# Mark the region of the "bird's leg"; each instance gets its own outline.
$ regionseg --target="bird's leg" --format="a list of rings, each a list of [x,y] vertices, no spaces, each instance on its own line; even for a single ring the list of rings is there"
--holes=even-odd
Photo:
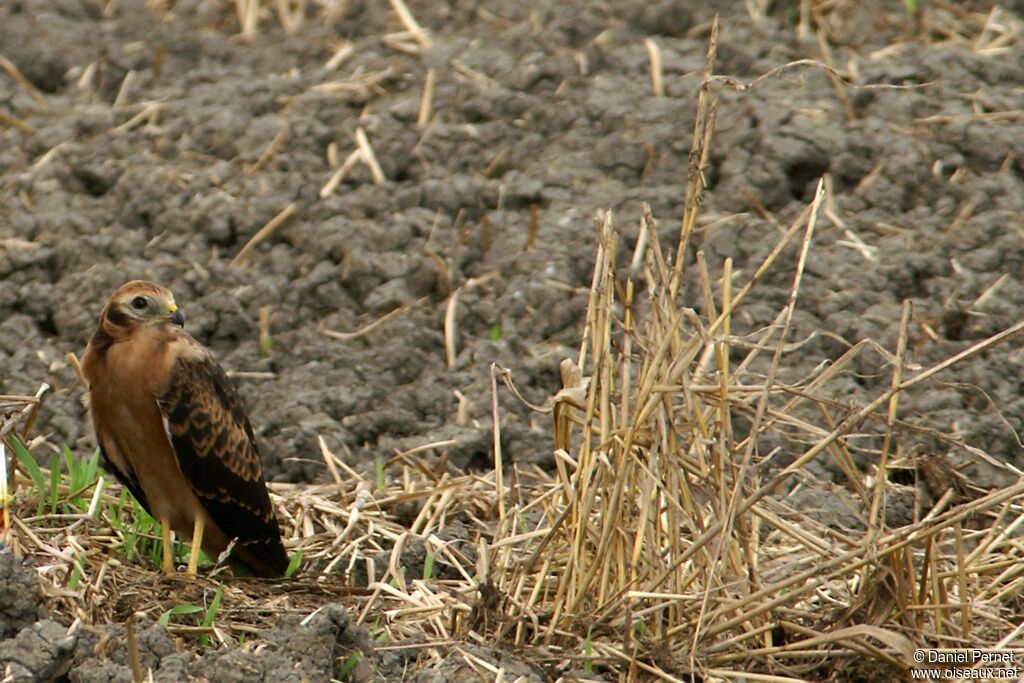
[[[204,529],[204,522],[202,516],[197,516],[194,523],[194,530],[193,534],[189,560],[187,568],[187,576],[194,577],[196,574],[198,559],[201,548]]]
[[[175,571],[173,563],[173,550],[171,536],[171,530],[169,518],[163,517],[160,520],[162,532],[163,550],[163,569],[165,574],[172,575]]]

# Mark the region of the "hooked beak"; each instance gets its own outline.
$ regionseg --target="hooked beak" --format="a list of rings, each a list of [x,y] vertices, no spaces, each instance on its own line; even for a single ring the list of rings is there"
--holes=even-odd
[[[184,327],[185,321],[184,313],[178,308],[176,304],[172,303],[170,306],[170,313],[169,320],[174,324],[180,327]]]

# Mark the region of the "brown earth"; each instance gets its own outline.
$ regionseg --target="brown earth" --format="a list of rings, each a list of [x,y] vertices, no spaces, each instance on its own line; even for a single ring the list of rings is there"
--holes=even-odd
[[[0,50],[32,87],[0,74],[0,394],[33,393],[43,380],[55,387],[37,423],[39,456],[64,443],[86,454],[94,445],[66,352],[81,353],[105,297],[125,279],[148,278],[171,287],[188,316],[188,329],[240,375],[236,381],[253,415],[270,479],[299,482],[324,479],[318,436],[356,470],[372,472],[376,458],[442,439],[459,442],[439,453],[453,470],[486,469],[491,461],[489,364],[508,366],[527,399],[539,403],[559,388],[558,361],[576,355],[593,264],[595,210],[615,210],[626,262],[636,241],[641,202],[650,202],[667,252],[676,238],[709,22],[720,11],[718,114],[702,222],[688,259],[700,248],[716,273],[727,256],[739,272],[761,263],[783,226],[801,213],[822,174],[829,174],[832,201],[811,248],[792,337],[811,340],[786,356],[786,372],[798,377],[864,339],[894,348],[902,300],[913,302],[910,363],[929,366],[1018,321],[1024,302],[1024,70],[1019,3],[1003,3],[994,25],[979,24],[992,3],[929,4],[922,35],[899,2],[846,3],[818,18],[843,81],[830,79],[818,40],[798,37],[793,3],[775,3],[768,17],[752,22],[744,3],[615,2],[460,2],[411,8],[433,43],[410,54],[381,37],[403,28],[387,3],[352,2],[335,18],[311,12],[304,28],[289,36],[268,11],[252,41],[240,40],[232,3],[213,0],[161,2],[76,0],[13,0],[0,4]],[[1022,467],[1024,353],[1018,340],[957,366],[901,403],[901,417],[922,429],[903,449],[950,457],[981,487],[997,485],[992,469],[927,431],[959,432],[967,445]],[[159,629],[139,625],[160,680],[325,680],[340,653],[370,646],[333,606],[305,627],[283,621],[266,639],[283,660],[255,660],[260,672],[240,677],[229,650],[188,658]],[[16,643],[35,634],[53,645],[25,680],[130,681],[130,670],[97,663],[85,634],[71,645],[27,604],[0,611],[1,641],[0,661],[17,661]],[[502,446],[510,458],[545,466],[552,462],[549,419],[503,398]],[[794,249],[758,288],[738,328],[769,325],[789,297]],[[402,673],[416,655],[391,652],[358,671],[359,677],[471,680],[457,662]],[[386,178],[378,185],[361,163],[324,199],[321,190],[336,167],[353,151],[356,129],[363,129]],[[854,368],[833,398],[841,402],[870,400],[891,381],[882,361]],[[230,262],[261,227],[289,205],[296,211],[237,266]],[[458,289],[456,356],[446,361],[444,322],[450,294]],[[661,49],[666,95],[653,96],[645,37]],[[280,673],[306,634],[319,646],[304,672]],[[416,125],[427,69],[437,74],[430,123]],[[406,304],[411,309],[362,336],[339,341],[322,331],[356,331]],[[540,681],[562,674],[510,659],[505,672]],[[270,308],[271,348],[261,353],[258,319],[261,307]],[[342,39],[352,42],[353,53],[335,70],[324,69]],[[840,481],[841,473],[816,464],[815,476]],[[682,293],[702,308],[695,280]],[[988,45],[1005,28],[1006,46]]]

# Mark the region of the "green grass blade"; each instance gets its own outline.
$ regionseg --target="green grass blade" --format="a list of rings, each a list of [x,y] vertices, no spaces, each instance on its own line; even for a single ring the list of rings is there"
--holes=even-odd
[[[183,615],[196,614],[204,611],[203,606],[188,604],[180,604],[172,607],[164,612],[158,620],[158,624],[166,628],[169,624],[172,616],[179,616]]]
[[[336,676],[337,680],[344,680],[355,669],[361,658],[361,653],[357,652],[354,652],[348,656],[345,661],[339,669]]]
[[[45,498],[45,493],[47,489],[44,475],[35,459],[17,437],[12,436],[10,440],[10,444],[18,461],[27,473],[29,477],[33,482],[41,500]]]
[[[285,577],[289,578],[293,578],[301,564],[303,553],[302,549],[300,548],[293,554],[285,573]]]
[[[212,628],[218,611],[220,606],[223,594],[223,584],[220,584],[211,602],[206,611],[202,625],[205,628]],[[209,636],[205,635],[200,638],[200,644],[205,646],[209,644],[210,640]]]
[[[83,474],[81,465],[73,456],[69,447],[65,444],[62,449],[62,453],[66,470],[68,477],[69,487],[69,491],[76,491],[84,484],[80,480]]]
[[[96,449],[91,457],[87,462],[86,467],[86,474],[85,478],[86,484],[90,485],[98,479],[99,475],[99,467],[100,453],[99,449]]]
[[[424,563],[423,574],[423,580],[428,581],[433,577],[434,555],[428,552],[425,557]]]
[[[51,457],[49,494],[48,498],[51,514],[56,514],[57,510],[58,490],[58,486],[61,474],[60,467],[60,458],[55,454]]]
[[[590,626],[587,631],[587,635],[584,641],[584,672],[588,674],[593,674],[593,641],[592,636],[593,626]]]
[[[212,627],[223,596],[223,584],[220,584],[206,612],[202,626],[206,628],[210,628]]]

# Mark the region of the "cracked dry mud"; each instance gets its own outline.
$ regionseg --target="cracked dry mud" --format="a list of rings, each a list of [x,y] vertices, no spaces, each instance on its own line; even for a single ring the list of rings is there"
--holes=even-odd
[[[401,28],[386,3],[355,2],[330,25],[315,17],[290,37],[268,16],[253,41],[239,41],[231,2],[179,0],[168,14],[153,14],[141,0],[12,0],[0,4],[0,53],[16,65],[40,95],[0,73],[0,108],[26,125],[0,124],[0,394],[32,393],[43,380],[54,386],[36,428],[51,443],[89,452],[93,442],[66,352],[81,352],[104,299],[121,281],[142,276],[169,286],[189,316],[189,329],[233,371],[256,374],[236,380],[256,424],[269,478],[302,482],[324,478],[318,435],[357,470],[372,471],[374,458],[433,441],[457,441],[442,454],[457,471],[490,464],[490,363],[509,367],[527,399],[538,403],[558,389],[558,361],[576,354],[595,250],[594,211],[612,208],[630,255],[642,200],[651,203],[666,249],[675,241],[709,20],[719,10],[722,29],[716,71],[751,87],[715,86],[719,104],[703,221],[688,258],[701,248],[716,273],[727,256],[746,273],[774,246],[779,227],[799,215],[823,172],[830,175],[835,219],[823,220],[811,249],[792,338],[816,336],[787,356],[785,372],[797,377],[863,339],[894,348],[902,300],[914,302],[912,363],[929,366],[1018,321],[1024,300],[1024,123],[1019,116],[976,114],[1019,110],[1024,79],[1021,43],[993,55],[910,37],[900,2],[852,3],[833,29],[834,62],[855,75],[839,96],[825,69],[803,64],[754,80],[793,60],[822,58],[816,40],[798,40],[783,7],[754,24],[740,2],[464,2],[419,4],[413,9],[434,43],[416,55],[394,50],[380,36]],[[967,443],[1021,467],[1024,355],[1017,340],[958,366],[900,404],[903,418],[925,429],[959,430]],[[233,652],[186,653],[152,625],[139,625],[146,652],[165,680],[324,680],[341,648],[367,648],[340,608],[330,607],[306,627],[283,621],[269,636],[266,657],[242,661]],[[105,633],[85,630],[69,647],[64,630],[31,605],[8,600],[2,607],[0,658],[27,667],[25,680],[130,681],[122,651],[94,647]],[[503,451],[521,462],[551,463],[549,420],[503,399]],[[739,324],[750,330],[770,323],[789,296],[794,250],[755,289]],[[325,152],[333,142],[340,163],[353,150],[356,127],[364,129],[387,180],[378,186],[361,163],[324,199],[319,192],[334,172]],[[834,389],[836,401],[869,401],[890,383],[889,373],[867,363]],[[296,212],[237,268],[228,264],[260,227],[291,204]],[[447,298],[459,286],[456,357],[448,367],[443,332]],[[397,675],[417,654],[380,654],[358,677]],[[666,93],[656,98],[651,92],[647,36],[661,47]],[[321,330],[355,331],[406,304],[410,310],[358,339],[330,340]],[[416,126],[427,69],[437,74],[431,124]],[[408,674],[416,680],[469,680],[457,662]],[[922,433],[912,447],[966,461],[966,455]],[[341,37],[352,42],[355,52],[334,72],[323,69]],[[272,347],[263,355],[258,340],[259,308],[270,308]],[[317,88],[354,73],[374,82],[358,89]],[[965,470],[981,487],[1000,484],[982,462]],[[546,674],[520,661],[505,668],[537,681]],[[813,465],[821,479],[842,480],[827,462]],[[1019,21],[1020,4],[1003,3],[1005,21]],[[700,289],[690,281],[683,292],[701,309]],[[4,578],[24,575],[0,554]],[[18,659],[28,647],[48,661]],[[531,211],[536,213],[536,239],[529,245]],[[259,161],[276,138],[277,153]]]

